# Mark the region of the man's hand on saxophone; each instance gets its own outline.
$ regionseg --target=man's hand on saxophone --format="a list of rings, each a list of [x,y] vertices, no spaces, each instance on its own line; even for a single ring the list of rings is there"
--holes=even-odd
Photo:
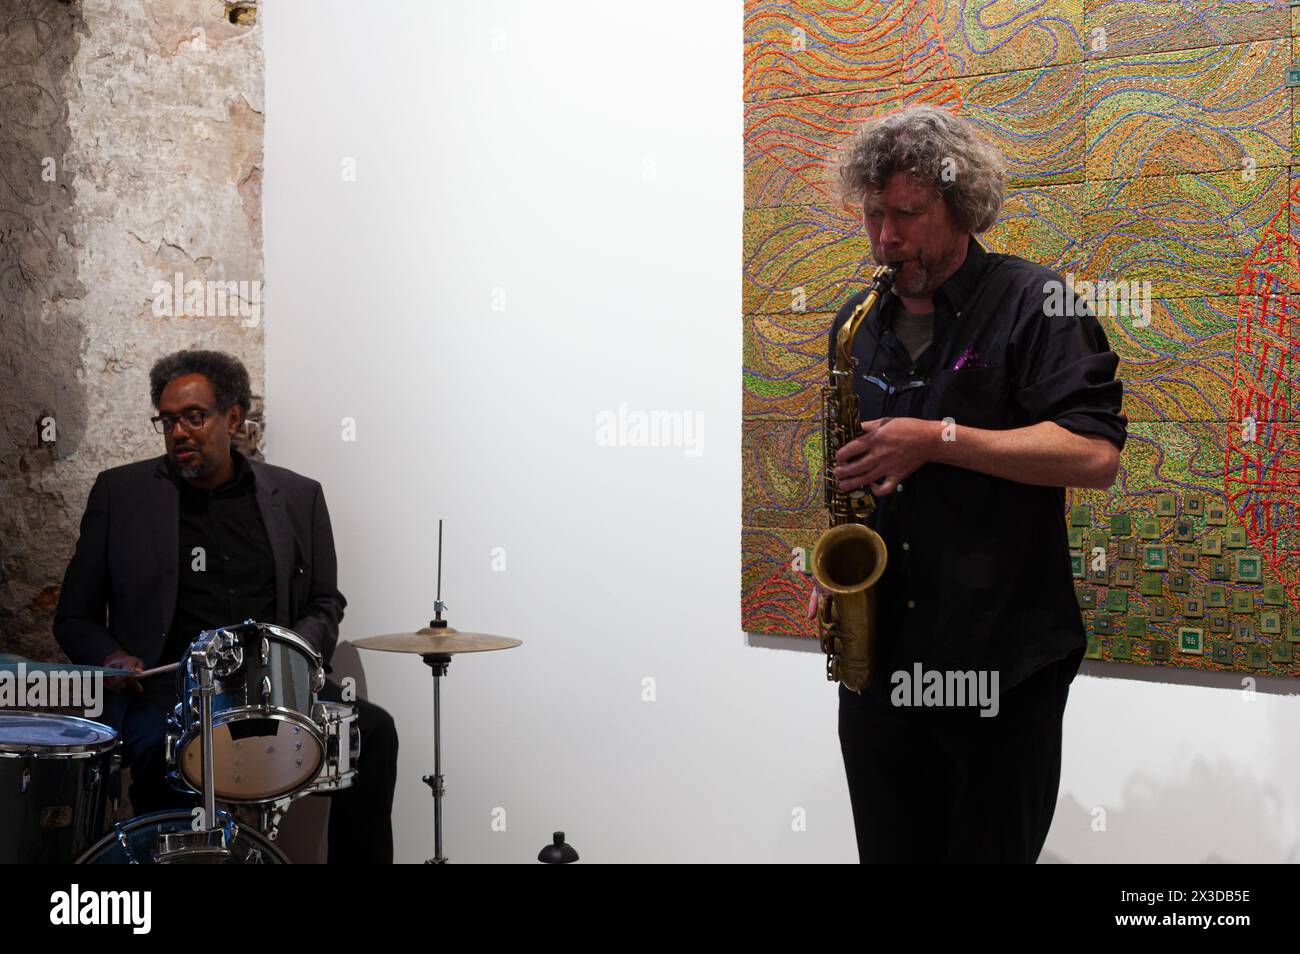
[[[836,454],[838,465],[833,469],[841,491],[848,492],[869,486],[874,496],[881,497],[893,493],[902,481],[931,459],[942,437],[944,422],[913,418],[885,417],[861,423],[863,435],[844,445]]]

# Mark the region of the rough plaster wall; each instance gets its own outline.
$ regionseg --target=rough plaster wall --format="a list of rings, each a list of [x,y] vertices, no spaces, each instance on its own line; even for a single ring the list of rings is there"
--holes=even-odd
[[[174,280],[262,281],[261,195],[263,69],[260,25],[229,22],[228,4],[214,0],[5,0],[0,6],[0,649],[39,658],[62,658],[50,635],[50,621],[90,484],[100,470],[161,453],[162,439],[149,426],[148,369],[159,355],[190,345],[230,351],[245,360],[252,377],[255,398],[251,450],[261,435],[263,325],[238,314],[226,317],[155,316],[154,284]],[[57,442],[45,446],[38,422],[49,415],[55,420]],[[42,181],[47,156],[54,160],[55,181]]]

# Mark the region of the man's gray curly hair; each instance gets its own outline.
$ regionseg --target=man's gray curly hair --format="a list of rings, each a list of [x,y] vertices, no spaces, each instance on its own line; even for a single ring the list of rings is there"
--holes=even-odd
[[[843,149],[833,170],[833,188],[841,202],[861,211],[867,192],[882,189],[892,174],[899,171],[907,172],[918,182],[931,185],[940,192],[958,225],[972,233],[983,233],[995,224],[1003,203],[1005,188],[1005,161],[998,149],[983,139],[969,122],[944,109],[919,104],[866,122]]]

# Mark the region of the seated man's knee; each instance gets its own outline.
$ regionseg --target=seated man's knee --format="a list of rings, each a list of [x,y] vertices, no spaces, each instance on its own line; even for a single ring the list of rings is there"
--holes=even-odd
[[[398,740],[395,722],[390,713],[381,707],[366,700],[357,699],[359,710],[359,722],[363,736],[363,754],[368,743],[376,746],[396,750]]]

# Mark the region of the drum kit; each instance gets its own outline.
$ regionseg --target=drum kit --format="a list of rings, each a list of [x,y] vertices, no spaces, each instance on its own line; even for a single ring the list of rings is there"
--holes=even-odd
[[[0,863],[148,864],[169,863],[283,864],[289,861],[274,843],[281,818],[292,802],[307,795],[332,793],[351,787],[359,769],[360,737],[355,706],[316,698],[325,681],[322,656],[298,634],[276,625],[251,621],[203,632],[192,642],[176,668],[178,702],[166,720],[165,749],[168,781],[175,789],[202,797],[200,808],[156,812],[107,824],[109,793],[119,788],[120,742],[113,728],[84,718],[45,712],[0,713]],[[429,863],[443,863],[440,683],[454,654],[516,647],[521,640],[455,631],[440,616],[447,605],[439,599],[428,629],[356,640],[358,648],[420,655],[434,673],[435,773],[424,777],[435,798],[435,857]],[[63,668],[115,676],[139,676],[129,671],[71,665]]]

